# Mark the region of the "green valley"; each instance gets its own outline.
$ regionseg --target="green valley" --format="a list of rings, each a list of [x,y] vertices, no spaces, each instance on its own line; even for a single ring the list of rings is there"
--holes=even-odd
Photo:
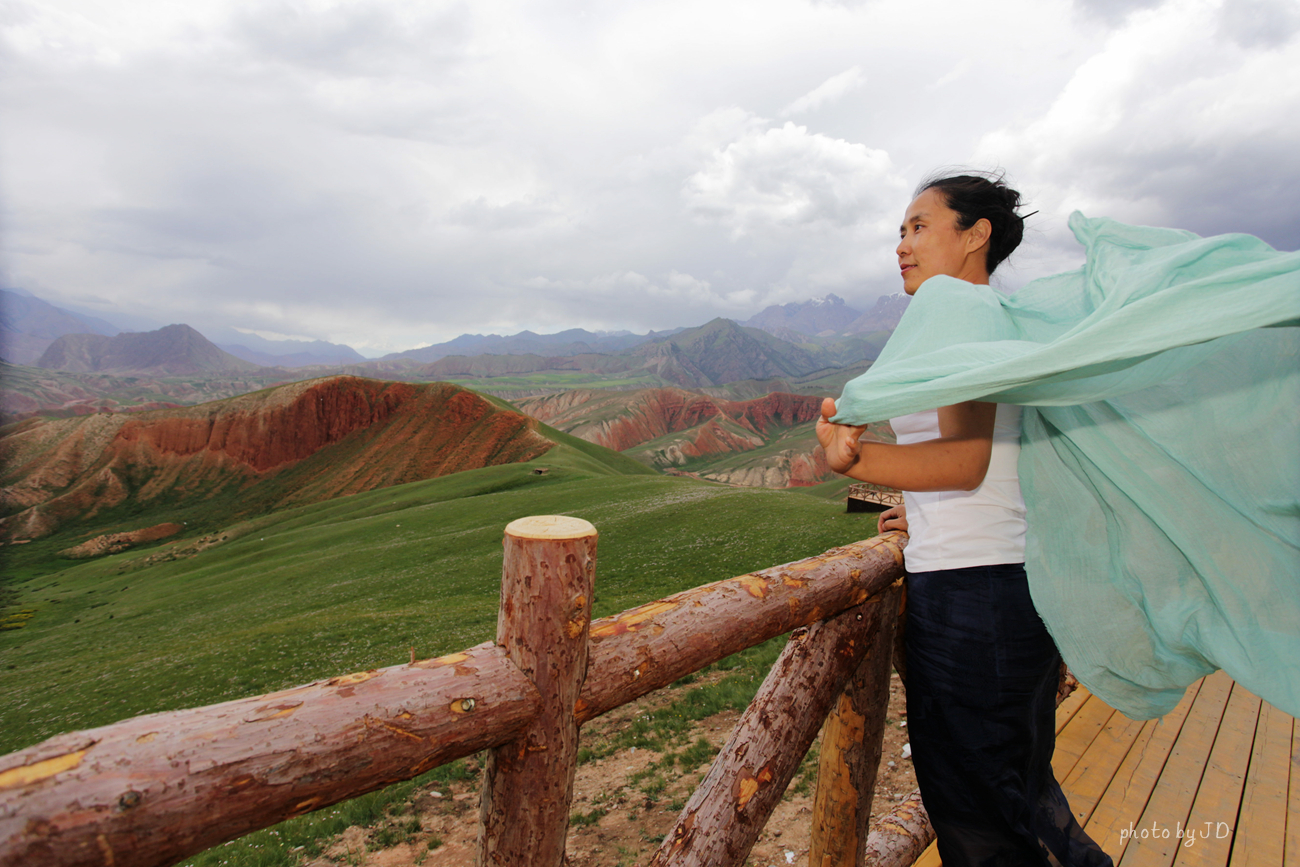
[[[224,543],[173,559],[159,555],[169,547],[138,549],[8,584],[5,617],[30,612],[18,627],[0,631],[0,752],[18,749],[62,731],[95,727],[126,717],[260,693],[356,670],[399,663],[411,653],[427,658],[492,638],[498,602],[502,532],[508,521],[530,514],[570,514],[590,520],[601,532],[594,616],[602,616],[685,588],[813,554],[874,533],[874,522],[844,513],[841,502],[790,492],[726,487],[690,480],[624,472],[599,458],[615,454],[583,442],[584,449],[564,443],[531,462],[488,467],[279,511],[223,528]]]

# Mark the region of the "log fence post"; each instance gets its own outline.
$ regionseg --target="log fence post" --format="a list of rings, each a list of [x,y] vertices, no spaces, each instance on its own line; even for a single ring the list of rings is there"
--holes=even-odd
[[[881,758],[889,696],[893,645],[903,587],[895,586],[881,594],[881,616],[867,652],[823,727],[810,845],[809,867],[860,867],[864,864],[874,787]]]
[[[743,865],[758,837],[820,729],[827,714],[871,646],[885,610],[892,616],[898,606],[896,594],[880,594],[829,618],[793,632],[785,648],[703,780],[650,863],[651,867],[735,867]]]
[[[490,751],[484,778],[476,863],[481,867],[562,867],[578,746],[578,724],[574,709],[587,671],[590,606],[594,584],[597,532],[589,522],[571,517],[537,516],[516,520],[506,527],[501,601],[497,640],[509,659],[530,679],[541,696],[541,710],[517,739]]]

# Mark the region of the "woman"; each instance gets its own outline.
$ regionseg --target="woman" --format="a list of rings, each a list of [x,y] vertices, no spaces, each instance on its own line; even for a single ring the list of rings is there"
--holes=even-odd
[[[1024,567],[1025,511],[1017,476],[1020,430],[1019,406],[970,401],[892,419],[897,445],[858,441],[864,428],[831,423],[836,403],[826,400],[817,433],[833,470],[854,478],[904,490],[905,506],[881,514],[880,529],[908,529],[912,537],[904,554],[908,573],[907,659],[909,728],[915,769],[945,865],[1110,865],[1112,860],[1078,827],[1050,767],[1054,743],[1054,706],[1060,657],[1030,598]],[[1016,212],[1021,197],[999,179],[963,175],[930,180],[922,185],[903,218],[897,252],[905,292],[914,296],[929,278],[942,275],[981,285],[1022,240],[1023,220]]]

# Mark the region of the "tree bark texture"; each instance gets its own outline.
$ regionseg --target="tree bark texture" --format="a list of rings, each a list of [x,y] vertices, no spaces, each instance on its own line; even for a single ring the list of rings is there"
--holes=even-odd
[[[872,645],[883,610],[896,611],[896,595],[872,598],[828,619],[796,630],[704,779],[684,809],[676,825],[650,863],[656,867],[738,867],[742,865],[822,725],[826,715]]]
[[[867,639],[871,646],[828,717],[822,735],[809,858],[809,867],[861,867],[865,856],[874,787],[881,755],[890,692],[891,658],[902,590],[901,582],[882,594],[878,628]]]
[[[486,644],[440,658],[354,674],[271,694],[200,708],[152,714],[96,729],[62,735],[0,759],[0,865],[131,865],[141,867],[172,864],[191,854],[288,818],[372,791],[516,736],[536,713],[540,703],[536,689],[495,645]]]
[[[914,790],[888,814],[881,819],[870,832],[867,839],[864,863],[873,867],[910,867],[936,837],[921,799],[919,790]]]
[[[799,561],[700,586],[591,623],[591,668],[576,710],[580,724],[658,689],[731,654],[840,612],[885,589],[901,576],[906,534],[894,531]]]
[[[506,527],[501,603],[497,642],[516,666],[533,682],[541,699],[538,712],[518,738],[494,749],[488,759],[481,800],[477,860],[480,867],[562,867],[578,748],[578,724],[574,710],[587,669],[590,610],[595,571],[597,534],[594,526],[580,519],[543,516],[517,520]]]

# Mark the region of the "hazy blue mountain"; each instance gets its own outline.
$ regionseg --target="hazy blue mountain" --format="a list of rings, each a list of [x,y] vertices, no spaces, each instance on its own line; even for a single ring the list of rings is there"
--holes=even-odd
[[[0,357],[11,363],[29,365],[38,358],[55,339],[67,334],[88,333],[109,336],[118,334],[120,329],[101,319],[75,313],[53,305],[30,294],[0,289]]]
[[[674,334],[685,329],[676,329],[639,335],[628,332],[596,333],[576,328],[552,334],[541,334],[525,331],[510,336],[469,334],[461,335],[447,342],[387,355],[380,360],[404,358],[423,363],[431,362],[447,356],[506,355],[536,355],[558,357],[597,353],[618,353],[659,337]]]
[[[805,374],[826,365],[803,348],[754,328],[744,327],[729,319],[718,318],[702,326],[684,330],[672,336],[659,338],[635,348],[631,354],[647,357],[647,365],[664,378],[685,387],[712,386],[743,379],[764,379]]]
[[[133,373],[157,376],[191,375],[221,371],[257,371],[259,366],[224,352],[192,327],[182,324],[173,324],[156,331],[118,334],[115,338],[96,334],[67,334],[55,339],[35,363],[36,367],[76,372],[98,372]]]
[[[293,368],[315,365],[339,366],[365,361],[364,357],[349,346],[321,341],[268,341],[261,342],[275,344],[280,351],[256,350],[242,344],[215,344],[222,350],[238,358],[263,366]]]
[[[847,325],[862,315],[860,311],[848,306],[843,299],[833,294],[829,294],[824,297],[801,302],[770,306],[741,324],[748,327],[761,329],[787,340],[790,331],[809,336],[830,332],[841,335],[848,331]]]
[[[857,334],[881,331],[891,331],[897,327],[898,323],[910,302],[911,298],[903,292],[879,297],[872,308],[850,323],[844,332],[850,334]]]

